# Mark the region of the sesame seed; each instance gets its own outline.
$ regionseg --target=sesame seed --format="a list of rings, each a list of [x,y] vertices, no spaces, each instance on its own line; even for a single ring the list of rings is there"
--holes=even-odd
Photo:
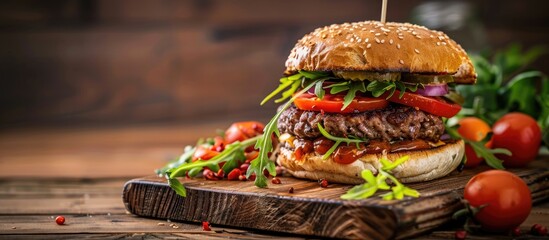
[[[350,41],[351,43],[354,42],[354,38],[351,38]]]
[[[397,43],[397,49],[400,49],[401,48],[399,43],[398,45]]]
[[[437,46],[441,46],[439,45],[442,43],[438,42],[436,44]]]
[[[365,43],[368,43],[369,42],[369,38],[366,38],[365,41]]]
[[[374,33],[376,31],[374,30],[370,30],[371,33]]]
[[[399,39],[403,40],[405,38],[402,36],[398,36]]]
[[[420,39],[422,38],[418,35],[415,35],[416,38]]]
[[[371,48],[371,44],[369,42],[366,47],[367,49]]]
[[[376,33],[375,36],[380,36],[382,34],[380,33]]]
[[[375,38],[375,42],[379,44],[380,42],[381,41],[377,38]]]
[[[434,38],[434,36],[432,35],[430,35],[430,38]]]
[[[417,32],[413,31],[412,30],[412,35],[417,35]]]
[[[344,47],[348,47],[348,44],[346,43],[343,44]]]
[[[362,31],[366,31],[367,29],[366,28],[362,28]]]
[[[393,39],[390,39],[389,42],[392,46],[393,43]]]
[[[404,64],[404,61],[403,60],[399,60],[400,65],[401,64]]]
[[[445,38],[443,36],[439,36],[438,39],[440,40],[444,40]]]
[[[442,45],[447,45],[447,43],[446,42],[442,42],[441,41]]]
[[[367,52],[365,51],[363,51],[363,55],[367,55]]]
[[[324,39],[328,36],[325,34],[323,34],[322,37]]]
[[[382,45],[385,41],[385,39],[382,39],[381,42]]]
[[[388,34],[387,32],[383,32],[383,33],[386,37]]]
[[[418,49],[414,49],[414,50],[418,55],[420,53]]]
[[[359,38],[357,41],[357,43],[361,43],[362,39]]]

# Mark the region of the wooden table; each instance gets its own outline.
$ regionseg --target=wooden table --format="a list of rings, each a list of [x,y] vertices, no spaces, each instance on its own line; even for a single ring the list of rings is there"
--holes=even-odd
[[[202,231],[202,227],[195,223],[168,222],[164,220],[140,218],[126,212],[121,196],[123,184],[130,179],[152,174],[154,169],[160,167],[168,160],[179,155],[185,145],[194,143],[197,138],[215,134],[215,129],[222,129],[229,125],[228,121],[186,125],[152,126],[137,126],[113,128],[81,128],[4,130],[0,132],[0,239],[26,239],[31,238],[50,239],[97,238],[115,239],[122,238],[148,239],[172,237],[187,238],[214,239],[236,238],[241,239],[276,238],[303,238],[301,237],[212,225],[212,231]],[[529,217],[521,228],[526,232],[535,222],[549,227],[549,201],[534,207]],[[457,227],[449,225],[420,238],[427,239],[452,238]],[[58,215],[64,215],[67,223],[62,226],[56,225],[54,218]],[[469,239],[510,238],[505,236],[469,236]],[[538,160],[534,165],[549,167],[549,159],[545,156],[542,160]]]

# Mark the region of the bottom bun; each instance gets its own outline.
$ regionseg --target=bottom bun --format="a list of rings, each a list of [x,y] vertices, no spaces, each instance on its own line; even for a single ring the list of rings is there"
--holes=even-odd
[[[334,162],[331,156],[327,159],[323,161],[322,156],[313,152],[305,155],[299,160],[296,159],[293,151],[282,146],[277,159],[278,164],[284,166],[290,174],[298,178],[306,178],[314,180],[325,179],[331,182],[337,183],[358,184],[365,182],[361,177],[362,170],[369,168],[375,175],[382,166],[379,160],[383,158],[393,161],[403,156],[407,155],[411,156],[408,160],[391,171],[392,175],[404,183],[421,182],[431,180],[445,176],[458,167],[464,155],[464,140],[458,140],[458,141],[434,148],[426,150],[408,151],[402,151],[393,153],[367,154],[351,164],[342,164]]]

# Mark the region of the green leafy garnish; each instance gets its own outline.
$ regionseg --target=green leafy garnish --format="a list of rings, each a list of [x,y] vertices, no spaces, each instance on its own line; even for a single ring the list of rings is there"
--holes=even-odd
[[[387,99],[391,98],[397,89],[401,92],[400,93],[399,98],[402,98],[406,89],[412,92],[416,92],[419,87],[425,87],[420,83],[411,84],[407,84],[397,81],[371,81],[366,88],[366,90],[372,92],[373,97],[378,97],[384,94],[385,92],[390,91],[390,92],[386,98]]]
[[[455,139],[463,139],[465,143],[470,145],[473,149],[479,158],[484,158],[487,164],[491,167],[497,169],[504,169],[504,167],[501,160],[497,158],[494,154],[500,154],[511,155],[511,152],[509,150],[501,148],[491,149],[487,148],[485,145],[490,139],[492,134],[490,132],[482,141],[474,141],[463,138],[457,131],[457,126],[452,127],[446,126],[446,132]]]
[[[356,138],[352,139],[346,138],[337,137],[333,136],[326,131],[321,125],[322,124],[318,123],[317,126],[321,134],[325,137],[335,142],[335,144],[323,155],[322,159],[325,160],[335,151],[339,145],[343,142],[347,143],[347,145],[353,143],[357,144],[357,148],[358,148],[358,144],[361,143],[368,142],[368,140],[364,140]]]
[[[280,85],[272,92],[264,98],[260,104],[262,105],[264,104],[275,96],[280,93],[285,89],[288,89],[282,93],[282,97],[274,101],[277,103],[281,102],[287,99],[295,93],[301,84],[302,85],[307,79],[314,80],[320,80],[324,81],[332,78],[327,73],[321,72],[317,72],[299,71],[298,73],[291,76],[280,78]]]
[[[402,199],[406,196],[414,197],[418,197],[421,195],[417,190],[407,187],[398,181],[395,177],[390,174],[392,170],[409,159],[409,155],[407,155],[392,162],[386,159],[381,159],[382,166],[378,171],[377,177],[373,175],[372,171],[366,169],[361,172],[361,176],[365,181],[365,183],[360,185],[355,186],[346,192],[346,193],[340,197],[347,200],[356,200],[368,198],[374,195],[379,190],[389,190],[391,191],[381,195],[384,200],[392,200],[396,199],[398,200]],[[390,180],[392,185],[387,184],[387,180]]]
[[[272,152],[273,146],[271,136],[272,138],[273,132],[276,136],[280,136],[277,125],[278,120],[283,111],[287,109],[296,98],[307,91],[318,83],[327,79],[326,75],[315,72],[310,72],[300,71],[298,74],[302,76],[301,81],[295,80],[299,85],[306,85],[302,90],[295,94],[292,93],[292,98],[283,105],[283,106],[264,128],[264,133],[257,141],[254,148],[259,149],[259,154],[257,158],[251,161],[250,165],[246,173],[246,177],[248,178],[255,173],[256,178],[254,184],[257,186],[262,188],[267,187],[267,177],[263,175],[264,169],[268,171],[271,176],[276,176],[276,169],[273,161],[269,160],[268,154]],[[273,97],[268,96],[267,100]],[[289,79],[293,77],[294,75],[287,78]],[[277,92],[283,91],[281,90]]]
[[[488,56],[476,55],[470,57],[473,63],[478,76],[476,85],[464,85],[456,86],[456,90],[463,96],[465,101],[461,112],[454,118],[459,118],[467,116],[474,116],[482,119],[490,125],[493,124],[505,114],[511,112],[521,112],[529,115],[536,119],[542,130],[544,138],[545,145],[549,146],[549,96],[549,80],[547,75],[539,71],[529,69],[529,65],[548,50],[544,47],[534,47],[524,51],[517,43]]]
[[[246,160],[244,153],[246,148],[256,143],[262,136],[257,136],[240,142],[235,142],[227,145],[223,151],[209,160],[199,160],[192,162],[187,162],[175,168],[170,169],[165,172],[170,187],[175,190],[178,195],[185,197],[186,195],[186,191],[183,185],[175,177],[184,177],[187,173],[191,177],[203,171],[206,167],[215,172],[219,170],[219,163],[226,163],[223,167],[224,172],[229,172],[234,168],[238,166],[238,162]]]

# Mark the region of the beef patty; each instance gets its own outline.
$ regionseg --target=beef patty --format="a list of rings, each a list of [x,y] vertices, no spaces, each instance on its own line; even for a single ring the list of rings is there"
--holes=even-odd
[[[437,141],[444,132],[444,125],[441,118],[407,106],[397,105],[392,105],[383,109],[358,113],[347,114],[325,113],[313,111],[306,111],[298,109],[294,106],[291,106],[282,113],[278,121],[278,127],[281,133],[287,133],[301,138],[312,139],[322,136],[316,125],[320,123],[331,135],[340,137],[351,136],[373,140],[393,141],[406,140],[421,139]]]

